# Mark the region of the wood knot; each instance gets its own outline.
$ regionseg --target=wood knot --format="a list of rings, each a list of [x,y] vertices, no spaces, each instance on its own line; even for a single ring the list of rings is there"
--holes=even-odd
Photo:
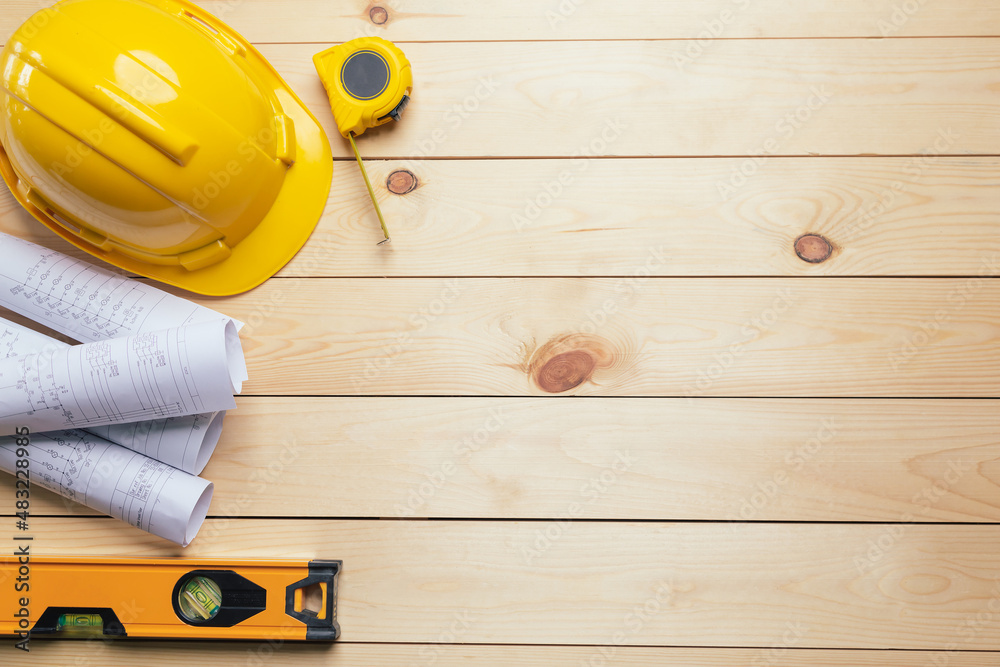
[[[391,192],[398,195],[404,195],[413,191],[418,185],[418,180],[416,176],[408,170],[396,170],[391,173],[386,182],[387,189]]]
[[[377,25],[384,25],[388,20],[388,11],[384,8],[380,6],[375,6],[370,9],[369,14],[370,20]]]
[[[590,380],[597,369],[610,366],[615,358],[610,345],[605,339],[593,335],[571,334],[554,338],[536,351],[532,356],[528,369],[536,385],[542,390],[549,393],[562,393],[573,389]]]
[[[816,234],[805,234],[796,239],[794,246],[797,256],[805,262],[817,264],[825,261],[833,254],[833,245],[823,236]]]
[[[536,380],[539,386],[544,390],[551,393],[562,393],[578,386],[590,378],[596,366],[595,358],[583,350],[577,350],[560,354],[548,360],[545,364],[536,374]]]

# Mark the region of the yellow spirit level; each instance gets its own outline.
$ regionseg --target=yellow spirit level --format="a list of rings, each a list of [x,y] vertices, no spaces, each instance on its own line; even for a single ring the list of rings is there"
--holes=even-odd
[[[412,67],[403,52],[390,41],[377,37],[362,37],[334,47],[313,56],[314,63],[328,94],[338,131],[349,141],[360,168],[382,228],[385,238],[380,244],[390,241],[389,232],[354,139],[364,133],[366,129],[401,119],[401,114],[408,104],[413,86]]]
[[[229,639],[331,641],[339,637],[340,629],[336,619],[337,580],[342,561],[138,559],[31,557],[29,562],[7,557],[0,566],[0,634],[34,638],[40,636],[75,638],[94,636],[193,639]]]

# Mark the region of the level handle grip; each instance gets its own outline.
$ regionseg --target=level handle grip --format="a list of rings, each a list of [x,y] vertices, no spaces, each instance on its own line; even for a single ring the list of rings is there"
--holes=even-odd
[[[308,563],[309,576],[286,587],[286,614],[298,620],[306,625],[306,641],[330,641],[338,639],[340,635],[340,627],[336,619],[337,593],[337,580],[342,567],[342,560],[315,560]],[[318,585],[322,592],[322,604],[319,610],[306,609],[300,604],[300,610],[296,610],[296,591],[301,591]],[[303,600],[303,593],[299,594],[299,600]]]

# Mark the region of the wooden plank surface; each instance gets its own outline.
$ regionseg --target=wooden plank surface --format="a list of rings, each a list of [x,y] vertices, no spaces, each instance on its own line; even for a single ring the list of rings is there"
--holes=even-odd
[[[667,3],[651,0],[622,3],[611,0],[571,0],[547,2],[512,0],[502,3],[474,3],[457,0],[356,0],[333,2],[326,0],[201,0],[197,4],[214,13],[255,42],[319,42],[342,41],[373,34],[397,41],[616,39],[663,39],[793,37],[888,37],[1000,35],[1000,10],[992,0],[952,0],[947,3],[932,2],[904,3],[891,0],[810,0],[798,3],[792,12],[783,0],[710,0],[693,3]],[[51,0],[4,0],[4,12],[0,17],[0,41],[38,9],[52,4]],[[377,6],[386,10],[386,16],[371,12]]]
[[[989,121],[1000,112],[1000,55],[993,40],[909,39],[901,40],[725,40],[691,64],[680,68],[673,59],[689,45],[683,41],[652,42],[424,43],[407,45],[407,54],[419,75],[405,122],[367,132],[357,143],[367,158],[681,156],[746,156],[739,169],[755,175],[770,155],[995,155],[1000,153],[1000,125]],[[332,138],[335,157],[349,158],[349,147],[337,135],[326,95],[310,59],[321,45],[283,44],[262,46],[262,50],[322,122]]]
[[[165,667],[196,664],[224,664],[236,655],[246,665],[266,664],[270,667],[299,667],[304,664],[344,667],[350,666],[393,667],[400,665],[448,667],[492,667],[496,665],[566,667],[612,664],[627,667],[660,667],[665,664],[700,665],[707,667],[741,667],[773,661],[785,667],[909,667],[947,658],[949,667],[995,667],[1000,661],[999,652],[960,652],[803,649],[782,646],[756,649],[719,649],[668,647],[493,646],[489,645],[364,644],[341,642],[331,647],[311,645],[236,642],[223,645],[205,643],[194,645],[175,642],[50,642],[33,644],[30,657],[12,656],[10,667],[35,667],[43,660],[55,664],[78,664],[82,661],[98,661],[108,667],[132,667],[139,664],[149,667]]]
[[[202,302],[249,322],[243,336],[252,376],[205,476],[218,482],[210,520],[191,548],[182,549],[37,492],[33,498],[34,553],[344,558],[339,612],[346,642],[333,646],[33,643],[31,661],[102,664],[598,664],[983,666],[1000,662],[999,411],[1000,245],[996,189],[1000,182],[1000,5],[990,0],[935,2],[891,0],[706,0],[699,2],[375,0],[203,0],[259,45],[328,129],[337,162],[328,211],[304,251],[274,281],[246,295]],[[338,138],[310,57],[329,44],[368,34],[401,41],[416,71],[415,95],[403,123],[364,134],[360,142],[394,233],[393,247],[376,249],[377,228],[346,145]],[[0,228],[64,250],[5,195],[0,196]],[[833,255],[818,265],[797,258],[793,243],[807,232],[828,238]],[[42,0],[2,0],[0,40],[40,5]],[[401,197],[386,191],[389,174],[411,170],[419,186]]]
[[[752,275],[977,275],[984,256],[1000,253],[999,159],[993,158],[775,159],[741,187],[726,191],[743,159],[547,160],[375,161],[368,164],[394,235],[391,253],[375,246],[379,231],[358,169],[338,164],[327,213],[310,243],[281,275],[294,276],[502,276],[632,276],[637,271],[674,276]],[[822,234],[835,248],[832,258],[820,264],[805,262],[794,253],[795,240],[805,234]],[[385,185],[391,174],[410,170],[419,186],[403,197],[389,192]],[[667,262],[648,262],[649,248],[662,248]]]
[[[460,619],[463,632],[447,643],[622,645],[767,648],[784,641],[805,648],[883,648],[940,650],[954,641],[964,650],[1000,650],[1000,624],[977,620],[977,613],[995,616],[1000,607],[997,573],[1000,562],[1000,538],[994,526],[943,526],[875,524],[690,524],[562,521],[514,522],[212,520],[185,551],[113,520],[98,518],[33,519],[33,551],[38,554],[117,554],[122,556],[257,557],[337,557],[345,561],[337,612],[347,641],[432,642]],[[958,633],[971,622],[976,631]]]
[[[723,40],[691,64],[677,65],[690,41],[649,42],[425,43],[405,45],[416,75],[414,95],[403,122],[367,132],[357,142],[365,158],[474,157],[870,155],[995,155],[1000,153],[1000,124],[990,121],[1000,113],[1000,51],[992,39],[910,39],[902,40]],[[323,45],[262,46],[264,53],[321,120],[331,137],[337,137],[328,100],[310,59]],[[351,156],[345,141],[333,141],[335,157]]]
[[[553,400],[549,399],[349,398],[258,398],[240,398],[238,409],[227,415],[223,439],[203,476],[217,485],[210,516],[511,518],[544,518],[565,515],[572,504],[580,504],[578,518],[663,520],[983,522],[1000,520],[1000,438],[997,434],[1000,410],[998,401],[880,400],[630,399]],[[32,502],[36,515],[92,513],[53,494],[36,492]],[[13,494],[13,479],[0,478],[0,497]]]
[[[995,341],[1000,334],[1000,282],[979,277],[963,279],[866,279],[864,283],[833,278],[744,280],[738,279],[395,279],[279,279],[238,298],[200,300],[248,323],[243,339],[251,375],[245,394],[314,395],[484,395],[753,396],[992,397],[1000,393],[1000,362]],[[998,257],[984,257],[984,275],[996,275]]]
[[[776,158],[729,196],[721,190],[742,161],[738,159],[630,159],[577,162],[570,160],[468,160],[370,161],[368,167],[393,234],[392,247],[376,247],[381,233],[360,174],[353,164],[338,163],[326,212],[309,243],[280,275],[308,277],[443,276],[631,276],[637,271],[663,276],[822,275],[977,275],[984,257],[1000,253],[1000,209],[997,194],[1000,159],[947,157],[943,158]],[[0,194],[0,230],[67,252],[73,248],[30,217],[5,189]],[[802,234],[821,234],[836,248],[829,260],[818,264],[804,261],[795,254],[795,242]],[[390,174],[408,170],[416,177],[416,189],[402,196],[390,193],[385,184]],[[649,261],[649,248],[661,248],[666,261]]]

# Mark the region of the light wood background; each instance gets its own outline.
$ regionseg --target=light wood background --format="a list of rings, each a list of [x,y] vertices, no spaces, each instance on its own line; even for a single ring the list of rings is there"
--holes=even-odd
[[[315,557],[344,558],[339,614],[344,637],[335,647],[256,644],[34,643],[30,659],[7,653],[3,664],[544,665],[938,665],[984,667],[1000,664],[1000,66],[1000,5],[992,0],[851,0],[517,1],[475,4],[453,0],[206,0],[201,2],[258,44],[329,130],[333,120],[309,58],[332,43],[370,34],[397,40],[413,62],[417,89],[401,124],[366,134],[360,142],[395,240],[384,248],[360,175],[334,134],[335,176],[327,210],[310,242],[278,277],[246,296],[201,301],[249,323],[243,337],[252,376],[205,475],[217,485],[209,522],[185,551],[45,493],[34,500],[37,549],[62,554]],[[1,193],[0,229],[72,253]],[[0,31],[4,37],[46,2],[1,0]],[[795,240],[808,233],[826,238],[831,256],[819,264],[798,258]],[[388,192],[386,180],[401,169],[413,173],[417,186],[404,196]],[[1,479],[0,496],[14,497],[11,480]]]

